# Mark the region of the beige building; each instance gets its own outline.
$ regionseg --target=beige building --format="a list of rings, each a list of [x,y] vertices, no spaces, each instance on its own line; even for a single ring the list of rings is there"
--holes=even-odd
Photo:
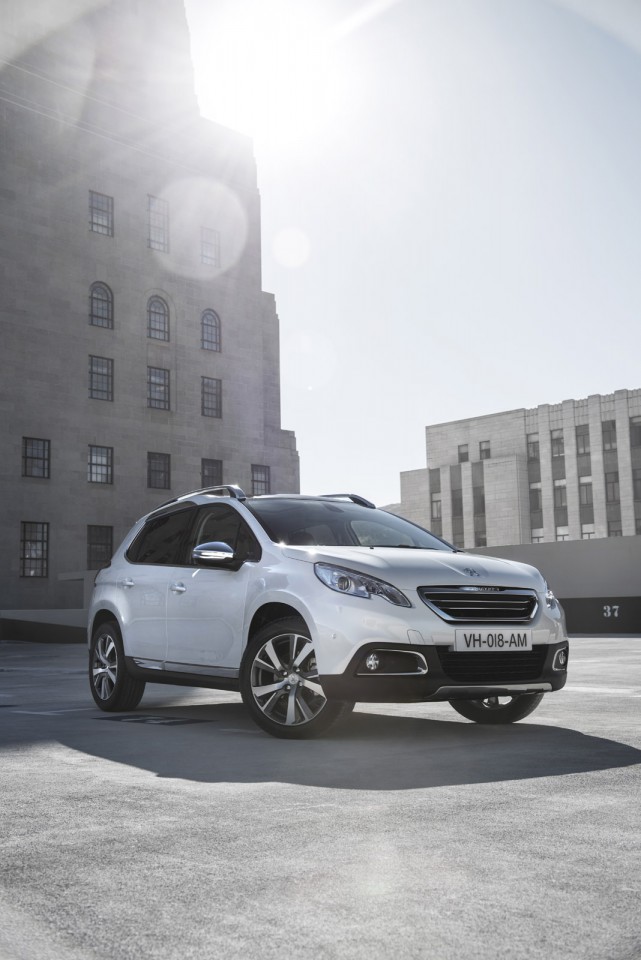
[[[426,427],[426,468],[401,473],[401,503],[395,510],[463,548],[641,535],[641,390],[619,390],[612,394],[505,412]]]
[[[157,504],[196,487],[236,482],[249,492],[298,491],[299,478],[295,436],[281,427],[278,320],[273,297],[261,289],[260,204],[252,146],[247,138],[200,118],[195,97],[187,25],[182,0],[123,0],[87,5],[89,14],[57,25],[36,23],[23,2],[11,0],[3,5],[3,49],[9,54],[0,72],[0,319],[2,326],[0,401],[0,609],[83,607],[80,573],[103,563],[134,520]]]

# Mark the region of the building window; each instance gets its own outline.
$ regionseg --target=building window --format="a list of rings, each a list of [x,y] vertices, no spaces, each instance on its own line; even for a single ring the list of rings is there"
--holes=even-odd
[[[147,406],[156,409],[166,410],[170,410],[170,371],[163,368],[147,367]]]
[[[605,473],[606,495],[606,502],[611,503],[620,502],[619,481],[619,475],[618,471]]]
[[[540,483],[535,484],[531,484],[529,490],[530,512],[537,512],[542,510],[542,493]]]
[[[252,490],[252,495],[256,496],[270,493],[270,467],[263,465],[251,464]]]
[[[217,314],[212,310],[207,310],[202,314],[201,323],[201,345],[203,349],[221,352],[221,323]]]
[[[161,199],[150,195],[148,197],[148,247],[154,250],[162,252],[169,252],[169,209],[167,201]]]
[[[113,328],[113,296],[112,292],[108,286],[102,283],[93,283],[90,289],[89,318],[89,324],[109,329]]]
[[[87,569],[92,570],[98,569],[109,563],[113,552],[113,526],[87,525]]]
[[[563,507],[567,506],[567,488],[565,483],[561,483],[555,482],[554,487],[554,507]]]
[[[90,231],[109,236],[114,236],[114,202],[112,197],[98,193],[93,191],[89,191],[89,215]]]
[[[212,228],[205,227],[201,227],[201,263],[218,267],[220,266],[220,232]]]
[[[50,441],[45,439],[22,437],[22,477],[34,477],[46,479],[50,478]]]
[[[566,526],[556,526],[556,541],[564,541],[569,540],[569,528]]]
[[[113,401],[114,391],[114,363],[113,359],[95,356],[89,356],[89,398],[109,401]]]
[[[162,489],[170,489],[171,484],[170,469],[170,455],[164,453],[148,452],[147,457],[147,485],[149,488]]]
[[[222,472],[223,464],[222,460],[216,459],[211,459],[203,458],[201,461],[201,484],[203,488],[219,486],[222,484]]]
[[[595,537],[595,529],[593,523],[586,523],[581,525],[581,539],[591,539]]]
[[[20,572],[20,577],[44,578],[48,576],[48,560],[49,526],[48,522],[21,522]]]
[[[579,485],[579,501],[581,505],[593,505],[593,488],[591,482],[581,482]]]
[[[641,468],[634,468],[632,472],[633,488],[633,499],[636,501],[641,501]]]
[[[463,444],[458,446],[458,463],[468,462],[469,459],[468,444]]]
[[[608,537],[618,537],[622,536],[622,530],[621,520],[608,520]]]
[[[602,424],[603,451],[618,449],[617,448],[616,421],[604,421]]]
[[[149,299],[147,306],[147,334],[149,338],[165,341],[169,341],[170,337],[169,328],[169,309],[167,304],[162,298],[154,296]]]
[[[527,434],[527,457],[528,461],[540,461],[540,452],[539,437],[538,433]]]
[[[473,513],[475,517],[485,516],[485,502],[484,487],[480,486],[473,486],[472,490],[473,496]]]
[[[479,456],[480,460],[490,459],[490,441],[481,441],[479,444]]]
[[[442,519],[442,503],[440,495],[437,496],[433,494],[431,496],[431,520],[438,520]]]
[[[533,528],[531,534],[531,542],[535,543],[544,542],[544,530],[541,528]]]
[[[113,448],[104,446],[89,445],[88,462],[88,473],[87,478],[88,482],[110,484],[113,482]]]
[[[563,431],[560,429],[551,430],[551,453],[552,457],[557,457],[564,456],[564,444]]]
[[[641,447],[641,416],[630,417],[630,442],[632,447]]]
[[[589,424],[584,424],[576,427],[576,439],[577,455],[583,455],[590,454],[591,450],[590,445]]]
[[[213,417],[218,418],[222,418],[222,381],[215,378],[201,377],[201,411],[203,416]]]

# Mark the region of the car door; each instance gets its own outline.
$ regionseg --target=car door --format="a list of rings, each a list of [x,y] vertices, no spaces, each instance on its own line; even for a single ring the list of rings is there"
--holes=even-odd
[[[160,667],[166,658],[167,642],[166,618],[168,589],[185,570],[178,563],[183,557],[188,533],[195,515],[196,506],[192,505],[188,508],[172,509],[161,515],[156,515],[147,522],[127,551],[126,564],[120,571],[116,583],[120,596],[123,639],[126,654],[148,662],[144,665]]]
[[[260,557],[260,546],[237,510],[228,504],[213,504],[201,508],[191,532],[187,550],[188,559],[194,546],[207,542],[223,542],[233,548],[237,561],[233,567],[192,565],[181,569],[179,578],[169,586],[167,597],[167,669],[187,671],[189,666],[203,668],[202,672],[235,673],[240,661],[248,584],[255,574],[256,563]]]

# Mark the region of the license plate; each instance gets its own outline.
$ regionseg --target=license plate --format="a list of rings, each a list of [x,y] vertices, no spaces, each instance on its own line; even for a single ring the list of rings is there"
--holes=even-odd
[[[455,633],[455,650],[459,652],[486,652],[532,650],[532,631],[507,629],[498,630],[474,629],[467,630],[457,629]]]

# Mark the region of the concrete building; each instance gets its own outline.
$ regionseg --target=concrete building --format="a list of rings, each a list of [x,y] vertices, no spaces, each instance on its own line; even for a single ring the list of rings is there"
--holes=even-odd
[[[641,535],[641,390],[619,390],[612,394],[505,412],[426,427],[427,468],[401,473],[401,504],[394,510],[435,532],[461,548],[483,547]]]
[[[278,320],[274,300],[261,286],[260,203],[251,141],[200,117],[195,96],[186,17],[181,0],[127,0],[51,5],[51,10],[85,10],[83,15],[54,25],[44,5],[40,19],[18,0],[3,3],[3,64],[0,74],[0,320],[2,327],[0,402],[0,609],[82,608],[84,571],[99,567],[136,518],[165,500],[197,487],[236,482],[249,492],[299,491],[298,457],[293,432],[281,429]]]

